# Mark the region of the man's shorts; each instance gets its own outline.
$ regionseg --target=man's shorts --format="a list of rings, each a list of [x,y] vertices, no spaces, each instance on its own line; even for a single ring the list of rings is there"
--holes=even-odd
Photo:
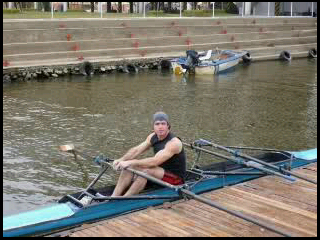
[[[162,181],[169,183],[173,185],[180,185],[184,183],[183,179],[176,175],[170,172],[166,171],[165,171],[163,176]]]

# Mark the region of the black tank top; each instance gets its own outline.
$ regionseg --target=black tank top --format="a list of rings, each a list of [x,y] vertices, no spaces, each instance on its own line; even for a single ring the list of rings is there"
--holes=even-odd
[[[163,169],[173,173],[177,175],[183,179],[185,179],[186,167],[186,160],[185,153],[183,147],[180,153],[174,155],[169,159],[160,165]],[[175,137],[170,131],[166,138],[160,141],[157,136],[156,133],[151,139],[151,143],[155,154],[159,151],[164,149],[167,142],[168,142],[173,138]]]

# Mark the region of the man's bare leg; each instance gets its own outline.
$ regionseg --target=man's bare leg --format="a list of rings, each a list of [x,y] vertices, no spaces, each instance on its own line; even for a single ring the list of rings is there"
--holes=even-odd
[[[147,181],[148,180],[142,177],[138,176],[132,184],[128,190],[124,195],[124,196],[128,196],[136,194],[140,192],[145,188]]]
[[[133,173],[129,171],[125,170],[122,170],[119,178],[115,188],[111,196],[121,196],[124,190],[130,185],[133,175]]]
[[[124,195],[124,196],[128,196],[132,195],[137,194],[142,191],[145,187],[148,179],[138,176],[132,184],[128,190]],[[154,167],[156,168],[146,169],[137,169],[144,172],[151,176],[155,177],[159,179],[162,179],[164,174],[164,169],[160,167]]]

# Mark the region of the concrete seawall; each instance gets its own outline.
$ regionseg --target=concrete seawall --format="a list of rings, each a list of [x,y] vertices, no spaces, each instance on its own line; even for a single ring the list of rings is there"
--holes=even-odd
[[[122,19],[25,19],[3,20],[3,66],[4,72],[13,71],[14,69],[40,66],[71,65],[78,65],[85,60],[101,65],[113,65],[119,61],[149,61],[161,58],[184,56],[186,50],[191,49],[202,51],[215,48],[226,49],[249,50],[253,61],[274,59],[278,59],[280,53],[284,50],[291,52],[292,57],[307,57],[311,48],[317,49],[317,18],[306,17],[292,18],[285,17],[269,18],[247,18],[237,17],[235,18],[144,18]]]

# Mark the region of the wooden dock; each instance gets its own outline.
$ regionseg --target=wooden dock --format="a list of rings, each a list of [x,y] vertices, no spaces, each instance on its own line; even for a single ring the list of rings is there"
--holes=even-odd
[[[59,234],[60,236],[79,237],[97,237],[104,236],[127,237],[172,237],[211,236],[230,237],[234,236],[239,237],[252,237],[257,236],[269,237],[280,236],[273,232],[195,200],[181,200],[173,203],[167,203],[163,205],[124,215],[111,219],[91,224],[85,224],[80,227]],[[293,183],[278,177],[272,176],[267,176],[261,178],[210,192],[201,195],[227,208],[257,219],[291,234],[293,236],[305,237],[317,236],[317,185],[302,180],[298,180]],[[302,174],[311,179],[317,179],[317,162],[293,171]]]

